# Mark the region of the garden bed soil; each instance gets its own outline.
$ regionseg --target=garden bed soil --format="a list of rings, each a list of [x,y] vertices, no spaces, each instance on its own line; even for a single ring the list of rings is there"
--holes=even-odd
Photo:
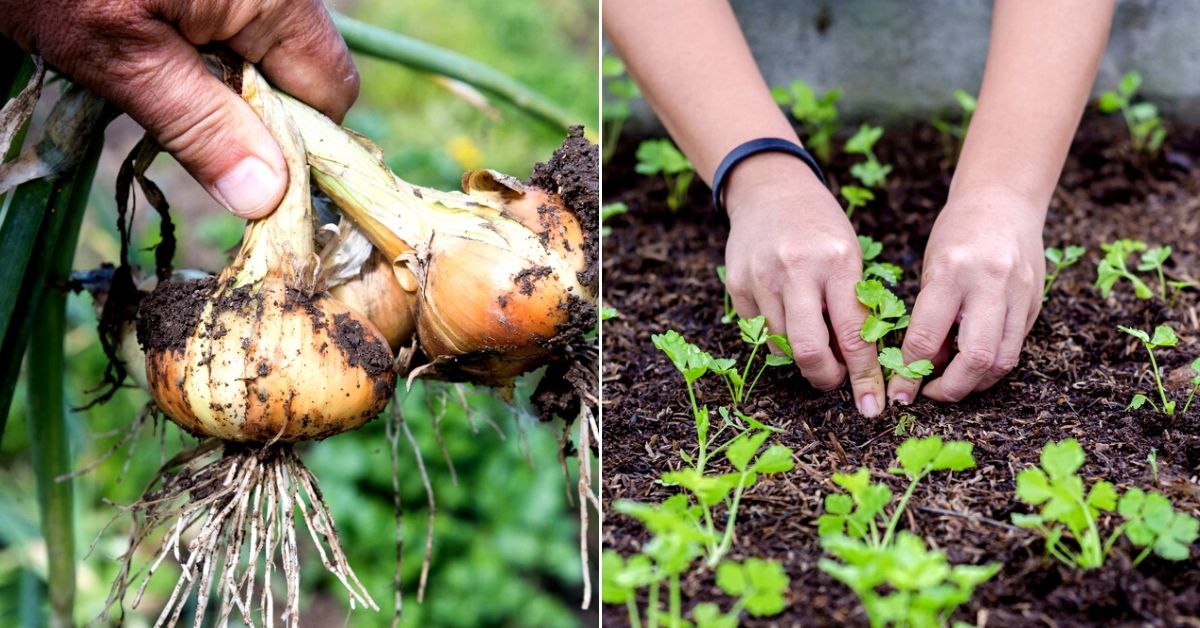
[[[790,368],[770,369],[755,392],[748,412],[784,432],[772,438],[796,450],[794,471],[764,478],[743,498],[731,558],[762,557],[780,560],[791,579],[785,613],[771,618],[742,618],[747,625],[864,625],[867,619],[853,593],[816,567],[821,555],[815,525],[833,473],[865,466],[899,493],[900,479],[885,473],[901,440],[892,431],[902,413],[916,418],[908,435],[962,438],[974,442],[977,468],[960,473],[930,475],[918,489],[902,525],[921,534],[956,563],[1002,562],[1004,568],[954,618],[990,626],[1061,625],[1200,625],[1200,566],[1195,559],[1175,564],[1152,556],[1135,569],[1131,564],[1132,548],[1122,539],[1103,568],[1081,574],[1043,558],[1044,544],[1035,534],[1009,525],[1011,513],[1029,511],[1014,498],[1014,473],[1035,463],[1045,441],[1077,437],[1088,454],[1081,473],[1089,483],[1106,477],[1119,487],[1157,488],[1193,515],[1200,515],[1200,408],[1169,421],[1148,410],[1125,410],[1133,393],[1153,390],[1144,349],[1115,327],[1171,323],[1181,340],[1177,348],[1159,351],[1159,361],[1177,380],[1200,353],[1197,293],[1188,291],[1174,308],[1135,299],[1125,283],[1105,301],[1092,286],[1101,243],[1124,237],[1174,246],[1170,274],[1179,279],[1200,280],[1200,129],[1173,125],[1164,155],[1152,161],[1133,156],[1120,120],[1089,115],[1084,121],[1051,204],[1045,234],[1046,245],[1086,244],[1085,260],[1063,272],[1026,343],[1019,367],[992,389],[953,406],[921,398],[908,408],[891,408],[873,421],[858,416],[848,387],[822,395]],[[677,214],[667,212],[662,181],[633,174],[635,141],[626,140],[605,172],[605,202],[625,201],[631,212],[610,221],[614,233],[604,241],[604,298],[621,316],[604,324],[604,499],[663,500],[676,490],[656,483],[659,473],[681,466],[678,451],[694,449],[694,428],[681,376],[651,343],[650,335],[673,328],[714,355],[747,357],[735,326],[721,324],[723,289],[713,269],[722,262],[727,226],[714,214],[703,186],[694,184],[688,205]],[[885,194],[853,217],[858,231],[884,242],[883,260],[901,264],[906,276],[896,292],[911,305],[917,291],[925,242],[946,194],[951,172],[938,133],[926,124],[907,129],[888,129],[877,150],[882,162],[895,165]],[[604,545],[628,556],[648,537],[638,522],[608,509]],[[716,599],[727,610],[733,603],[716,588],[712,571],[695,568],[683,581],[685,606]],[[698,383],[700,402],[714,407],[730,401],[721,381],[710,376]],[[846,182],[849,159],[842,155],[828,168],[834,180]],[[625,625],[624,607],[604,607],[605,624]],[[1146,455],[1158,450],[1159,482],[1155,485]]]

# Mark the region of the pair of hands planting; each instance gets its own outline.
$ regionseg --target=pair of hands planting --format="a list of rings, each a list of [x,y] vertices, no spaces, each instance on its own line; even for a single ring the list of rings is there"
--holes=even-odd
[[[259,118],[243,100],[206,69],[196,47],[219,41],[253,63],[277,86],[339,122],[358,96],[359,76],[345,44],[320,0],[125,0],[48,0],[36,2],[0,0],[0,33],[130,115],[156,138],[220,204],[242,218],[261,218],[278,206],[288,181],[283,152]]]
[[[1040,310],[1045,265],[1041,240],[1047,208],[1090,89],[1111,23],[1114,2],[1082,0],[1047,3],[996,0],[983,85],[944,208],[938,216],[926,248],[921,286],[902,347],[904,364],[927,358],[943,371],[922,388],[927,398],[953,402],[993,385],[1017,364],[1023,342]],[[760,153],[738,164],[727,181],[724,198],[731,227],[726,249],[726,284],[740,317],[766,316],[770,331],[787,335],[800,373],[819,389],[831,390],[850,380],[858,410],[865,416],[878,416],[889,400],[904,404],[914,401],[922,382],[897,375],[885,383],[876,348],[859,335],[868,313],[856,298],[855,285],[862,277],[862,258],[855,231],[839,204],[805,164],[790,155]],[[707,182],[729,150],[753,138],[776,137],[800,143],[795,131],[773,100],[727,3],[662,0],[648,5],[636,0],[612,0],[603,6],[607,34],[664,125]]]

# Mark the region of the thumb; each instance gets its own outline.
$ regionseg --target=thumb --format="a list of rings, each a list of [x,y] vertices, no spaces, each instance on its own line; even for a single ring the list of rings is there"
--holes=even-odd
[[[165,31],[160,43],[135,60],[126,57],[103,84],[89,87],[121,108],[153,135],[216,200],[236,215],[247,219],[261,217],[271,213],[281,200],[287,183],[286,164],[280,148],[256,114],[239,96],[206,69],[196,49],[164,24]]]

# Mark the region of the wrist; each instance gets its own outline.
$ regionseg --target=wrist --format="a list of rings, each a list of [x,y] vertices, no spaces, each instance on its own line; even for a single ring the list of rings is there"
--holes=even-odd
[[[1028,190],[1007,183],[994,181],[961,183],[956,181],[951,184],[944,212],[965,212],[986,214],[990,218],[1001,218],[1023,222],[1034,223],[1040,227],[1044,223],[1048,207],[1048,199],[1044,199]]]
[[[736,166],[730,174],[724,188],[725,207],[730,219],[747,209],[762,205],[764,200],[785,196],[816,197],[829,197],[829,193],[810,167],[797,157],[783,153],[766,152],[750,156]],[[802,203],[801,207],[811,206]]]

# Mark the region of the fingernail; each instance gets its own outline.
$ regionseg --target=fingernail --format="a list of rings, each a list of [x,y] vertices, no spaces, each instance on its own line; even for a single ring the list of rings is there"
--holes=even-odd
[[[907,392],[901,392],[894,395],[893,400],[900,404],[905,405],[909,405],[911,402],[911,395]]]
[[[873,418],[879,414],[879,407],[878,402],[873,394],[867,394],[862,397],[860,401],[860,411],[866,418]]]
[[[268,206],[277,197],[277,193],[282,184],[280,175],[274,171],[264,162],[256,157],[251,156],[245,158],[219,178],[214,186],[222,202],[232,213],[244,218],[259,217],[274,208]]]

